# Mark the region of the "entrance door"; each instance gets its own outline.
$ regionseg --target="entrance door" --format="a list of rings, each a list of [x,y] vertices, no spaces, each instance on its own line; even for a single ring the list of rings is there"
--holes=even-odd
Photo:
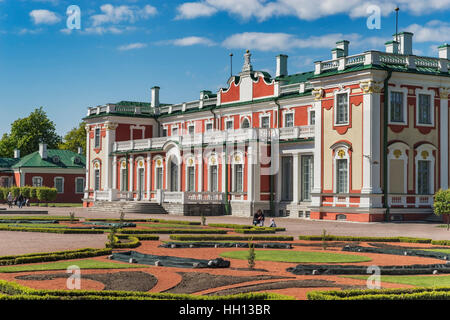
[[[311,193],[313,178],[313,156],[309,155],[305,155],[301,157],[301,161],[302,193],[302,201],[311,201]]]
[[[145,186],[144,188],[145,183],[144,172],[144,168],[139,168],[138,171],[138,200],[140,200],[144,198],[144,194]]]
[[[292,156],[288,156],[286,157],[282,157],[282,173],[281,171],[282,177],[281,200],[284,201],[292,201],[293,199],[293,160]]]

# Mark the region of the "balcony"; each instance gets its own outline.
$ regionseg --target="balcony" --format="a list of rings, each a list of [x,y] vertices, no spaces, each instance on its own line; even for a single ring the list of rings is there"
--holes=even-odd
[[[177,136],[151,138],[149,139],[134,140],[115,142],[113,146],[113,152],[121,152],[138,151],[154,149],[162,149],[167,142],[175,142],[184,147],[197,146],[207,144],[213,145],[218,144],[237,142],[260,140],[274,140],[278,139],[283,140],[306,139],[314,137],[314,126],[301,126],[299,127],[293,127],[277,129],[261,129],[261,128],[220,131],[214,131],[197,134],[188,134]]]

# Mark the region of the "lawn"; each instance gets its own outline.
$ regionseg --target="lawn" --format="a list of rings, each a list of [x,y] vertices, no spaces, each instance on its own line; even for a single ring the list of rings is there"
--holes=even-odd
[[[53,262],[49,263],[34,264],[28,265],[8,266],[0,267],[0,273],[7,273],[31,271],[63,270],[67,270],[67,267],[75,265],[82,269],[119,269],[142,268],[146,268],[150,266],[144,265],[132,264],[128,264],[116,262],[102,261],[91,259],[86,259],[84,260],[78,260]]]
[[[411,285],[419,287],[447,286],[450,286],[450,275],[436,275],[422,276],[418,275],[414,276],[385,276],[381,275],[381,282],[385,282]],[[347,278],[360,279],[365,280],[369,277],[365,276],[354,275],[356,276],[341,276]]]
[[[371,259],[365,256],[335,253],[323,252],[299,251],[273,250],[255,250],[256,256],[256,260],[263,261],[288,262],[295,263],[335,263],[358,262],[364,262],[371,261]],[[247,259],[248,255],[248,249],[243,251],[234,251],[224,252],[220,255],[223,257],[235,259]]]
[[[423,249],[426,251],[431,251],[435,252],[446,253],[450,254],[450,249]]]

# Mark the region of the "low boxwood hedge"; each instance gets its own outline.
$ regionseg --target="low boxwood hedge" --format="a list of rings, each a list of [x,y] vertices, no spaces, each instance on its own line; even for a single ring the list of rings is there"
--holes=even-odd
[[[114,248],[135,248],[140,246],[141,244],[138,238],[133,236],[124,235],[120,235],[120,234],[115,236],[116,240],[116,243],[114,244]],[[129,240],[129,242],[125,242],[121,243],[120,240],[121,239]],[[107,249],[109,246],[107,243],[106,245]]]
[[[147,234],[134,234],[133,237],[139,239],[139,240],[148,241],[155,241],[159,240],[159,236],[155,235]],[[124,235],[122,236],[126,236],[128,237],[129,235],[122,234]]]
[[[188,241],[224,241],[228,240],[233,241],[252,241],[250,240],[257,241],[293,241],[293,236],[273,236],[269,235],[265,236],[253,235],[244,236],[224,235],[213,236],[207,235],[171,235],[170,238],[171,240]]]
[[[439,245],[450,246],[450,240],[434,240],[430,242],[432,243],[431,244],[435,245]]]
[[[0,231],[6,231],[29,232],[51,233],[66,234],[100,234],[104,233],[104,231],[96,229],[96,230],[91,229],[87,229],[65,228],[43,228],[23,227],[19,227],[1,226],[0,224]]]
[[[254,227],[251,225],[230,224],[223,223],[209,223],[208,226],[213,227],[221,228],[238,229],[250,229]]]
[[[227,232],[226,230],[216,229],[175,229],[156,228],[152,229],[148,228],[149,229],[141,230],[138,229],[124,230],[119,231],[123,234],[226,234]]]
[[[367,241],[374,242],[397,242],[418,243],[432,243],[432,239],[421,238],[403,237],[377,237],[355,236],[343,236],[327,235],[324,237],[320,235],[303,235],[299,236],[299,240],[320,241],[324,240],[331,241],[358,241],[369,242]]]
[[[99,256],[108,255],[112,253],[111,249],[105,249],[83,248],[85,249],[62,251],[57,252],[39,253],[22,255],[12,256],[8,256],[0,257],[0,266],[21,264],[30,263],[47,262],[51,261],[66,260],[83,258]]]
[[[129,222],[148,222],[148,219],[124,219],[122,220],[118,218],[103,218],[105,219],[99,218],[88,218],[84,220],[86,221],[89,222],[122,222],[120,221]]]
[[[156,293],[129,291],[109,291],[79,290],[40,290],[28,288],[13,282],[9,282],[4,280],[0,280],[0,300],[293,300],[294,298],[289,296],[271,293],[246,293],[234,295],[218,296],[204,296],[184,294]]]
[[[450,287],[437,287],[433,288],[424,288],[390,289],[355,290],[347,290],[317,291],[311,291],[307,293],[308,300],[446,300],[450,299]]]
[[[252,228],[250,229],[234,229],[234,232],[238,233],[247,234],[272,234],[276,232],[274,229],[256,229]]]
[[[165,223],[177,224],[190,225],[201,225],[201,222],[191,221],[175,220],[157,219],[147,219],[147,222]]]

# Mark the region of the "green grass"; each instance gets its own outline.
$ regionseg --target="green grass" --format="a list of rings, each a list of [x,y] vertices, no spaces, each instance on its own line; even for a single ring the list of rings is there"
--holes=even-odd
[[[0,273],[7,273],[31,271],[63,270],[66,270],[70,266],[75,265],[82,269],[122,269],[139,268],[150,267],[147,265],[129,264],[114,262],[108,262],[89,259],[84,260],[60,261],[56,262],[36,264],[31,265],[9,266],[0,267]]]
[[[426,251],[430,251],[444,253],[450,254],[450,249],[420,249]]]
[[[411,285],[419,287],[427,287],[446,286],[450,286],[450,275],[438,275],[422,276],[418,275],[414,276],[385,276],[381,275],[381,282],[386,282],[391,283]],[[346,278],[359,279],[363,280],[367,280],[368,276],[363,275],[359,276],[358,274],[354,276],[340,276]]]
[[[287,262],[296,263],[335,263],[358,262],[362,262],[371,261],[371,259],[365,256],[323,252],[296,251],[276,250],[260,250],[256,249],[256,261],[263,261]],[[248,250],[242,250],[238,251],[234,251],[224,252],[220,255],[223,257],[237,259],[242,259],[246,260],[248,255]]]

